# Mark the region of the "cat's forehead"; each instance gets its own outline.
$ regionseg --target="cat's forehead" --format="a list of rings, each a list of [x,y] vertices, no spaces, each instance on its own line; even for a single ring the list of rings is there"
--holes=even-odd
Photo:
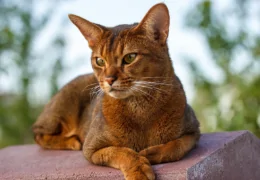
[[[106,29],[103,35],[102,39],[99,43],[97,47],[93,49],[93,54],[99,56],[105,57],[109,57],[111,58],[115,56],[119,56],[123,54],[125,50],[129,49],[128,48],[132,49],[131,48],[134,43],[131,43],[131,40],[133,36],[130,35],[129,32],[131,29],[138,25],[138,23],[134,23],[136,24],[124,24],[113,27],[106,27]]]

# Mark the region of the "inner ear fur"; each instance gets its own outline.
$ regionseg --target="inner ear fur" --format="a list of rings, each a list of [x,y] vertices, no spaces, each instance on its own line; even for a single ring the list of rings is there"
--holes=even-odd
[[[69,13],[69,18],[73,24],[77,26],[77,27],[83,35],[88,42],[89,46],[92,47],[100,40],[103,32],[103,29],[97,25],[87,20],[76,15],[70,14]]]
[[[158,41],[163,44],[165,44],[168,36],[169,31],[169,27],[170,21],[169,13],[168,9],[166,5],[162,3],[160,3],[155,5],[146,13],[146,15],[145,16],[139,24],[135,29],[137,30],[142,29],[140,30],[144,30],[148,37],[149,38],[150,38],[153,40]]]

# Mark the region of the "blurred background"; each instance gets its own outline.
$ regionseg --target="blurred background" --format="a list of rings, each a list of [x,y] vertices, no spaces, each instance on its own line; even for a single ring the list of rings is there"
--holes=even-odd
[[[45,103],[66,83],[80,74],[92,72],[90,62],[90,51],[87,42],[76,28],[68,21],[67,14],[73,13],[81,16],[93,22],[108,26],[137,22],[141,20],[150,7],[161,1],[117,0],[104,1],[100,0],[91,1],[83,0],[59,0],[55,1],[47,0],[38,1],[34,0],[0,0],[0,148],[10,145],[18,144],[33,143],[33,136],[31,130],[31,126],[41,111]],[[171,19],[170,35],[168,41],[169,49],[176,73],[182,81],[190,104],[192,104],[201,123],[202,132],[229,131],[246,129],[260,137],[260,0],[188,0],[184,1],[174,0],[165,0],[164,3],[169,7]]]

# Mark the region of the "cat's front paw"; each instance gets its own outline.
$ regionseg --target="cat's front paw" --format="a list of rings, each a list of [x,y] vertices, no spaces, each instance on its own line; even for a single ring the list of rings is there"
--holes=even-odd
[[[155,175],[151,166],[148,160],[144,157],[140,156],[138,159],[138,161],[134,163],[135,164],[130,167],[132,168],[127,169],[124,174],[125,174],[125,179],[128,180],[155,180]]]
[[[163,145],[158,145],[156,146],[152,146],[145,149],[139,152],[139,155],[146,157],[150,162],[152,164],[157,164],[162,162],[163,161],[163,157],[164,157],[166,156],[162,156],[162,149]]]

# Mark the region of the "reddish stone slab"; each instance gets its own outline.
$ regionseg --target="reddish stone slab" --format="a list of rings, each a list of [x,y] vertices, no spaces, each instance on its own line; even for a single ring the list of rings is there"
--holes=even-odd
[[[247,131],[239,131],[237,132],[228,132],[207,134],[203,134],[197,147],[184,158],[181,161],[156,165],[152,166],[155,172],[158,180],[185,180],[183,179],[198,180],[204,179],[217,180],[223,179],[232,180],[239,180],[243,179],[248,180],[260,180],[260,140]],[[73,179],[77,180],[90,179],[110,180],[123,179],[123,174],[118,170],[111,168],[92,165],[86,160],[85,160],[81,151],[70,151],[44,150],[36,145],[25,145],[21,146],[14,146],[5,148],[0,150],[0,179],[5,180],[22,179],[27,180],[50,179],[59,179],[66,180]]]

